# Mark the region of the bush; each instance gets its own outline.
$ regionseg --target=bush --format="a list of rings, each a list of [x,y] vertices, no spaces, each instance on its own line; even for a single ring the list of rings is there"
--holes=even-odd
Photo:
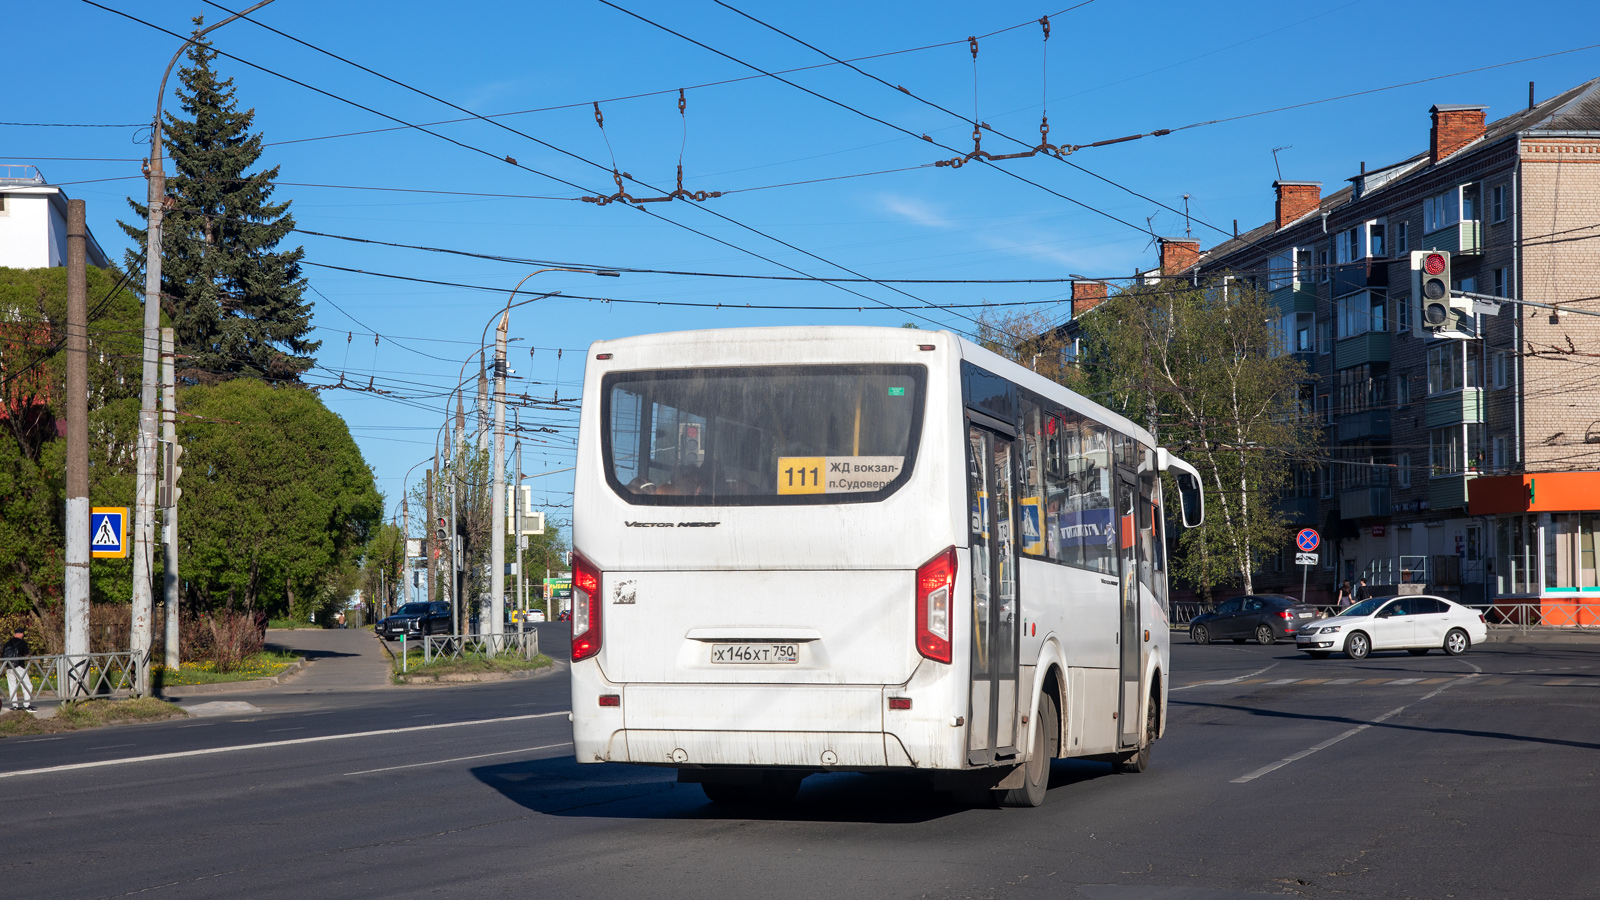
[[[181,623],[180,659],[184,662],[208,660],[214,663],[214,671],[221,673],[234,671],[247,658],[262,651],[268,619],[264,612],[221,610],[213,613],[185,615]]]

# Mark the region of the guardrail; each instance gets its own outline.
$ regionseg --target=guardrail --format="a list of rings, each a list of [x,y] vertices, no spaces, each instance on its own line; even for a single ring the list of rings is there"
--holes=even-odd
[[[531,630],[524,632],[510,631],[500,634],[449,634],[424,636],[420,641],[422,647],[424,664],[475,657],[479,658],[512,654],[531,660],[538,654],[538,631]],[[410,652],[417,644],[402,636],[400,652],[396,656],[397,671],[403,673],[407,671]]]
[[[1600,604],[1583,603],[1546,598],[1543,602],[1494,602],[1469,606],[1482,614],[1486,623],[1492,628],[1528,628],[1600,629]]]
[[[138,696],[139,670],[149,662],[143,653],[128,652],[98,653],[69,657],[65,655],[35,656],[8,659],[0,669],[15,667],[28,679],[34,699],[70,700]]]

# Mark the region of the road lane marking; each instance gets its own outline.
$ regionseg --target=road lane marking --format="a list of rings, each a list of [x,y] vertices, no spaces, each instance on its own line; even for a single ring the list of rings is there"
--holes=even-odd
[[[1439,684],[1448,682],[1459,676],[1455,676],[1448,678],[1433,678],[1420,681],[1420,684],[1425,685]]]
[[[91,762],[77,763],[31,769],[0,772],[0,779],[71,771],[137,763],[186,758],[257,749],[275,748],[305,744],[490,724],[505,723],[568,715],[570,710],[561,710],[552,712],[402,727],[351,733],[308,737],[149,755]]]
[[[1422,681],[1424,679],[1418,678],[1394,679],[1386,683],[1398,685],[1405,685],[1414,684]]]
[[[1384,684],[1388,682],[1389,679],[1383,678],[1374,678],[1363,680],[1358,682],[1359,684],[1368,685]]]
[[[1354,684],[1360,681],[1360,679],[1354,678],[1344,678],[1340,679],[1336,679],[1326,682],[1331,685],[1343,685]]]
[[[346,776],[350,776],[383,772],[420,767],[506,755],[571,746],[571,742],[564,742],[555,744],[472,755],[420,763],[402,765],[344,773]]]
[[[1282,685],[1287,685],[1297,683],[1300,679],[1290,678],[1285,679],[1279,679],[1266,682],[1269,686]]]
[[[1307,685],[1312,684],[1318,684],[1327,683],[1329,679],[1301,679],[1298,683]]]
[[[1397,715],[1411,704],[1393,709],[1385,714],[1318,744],[1230,781],[1236,784],[1247,783],[1296,761],[1302,759],[1364,731]],[[1437,696],[1455,684],[1478,678],[1481,674],[1481,668],[1470,662],[1463,661],[1475,671],[1465,676],[1452,679],[1436,688],[1415,702],[1424,702]]]
[[[1277,761],[1238,778],[1233,779],[1231,783],[1239,784],[1246,783],[1336,744],[1392,717],[1403,711],[1407,707],[1401,706],[1369,722],[1346,731],[1330,739]]]
[[[1279,663],[1274,663],[1266,667],[1234,678],[1199,682],[1169,689],[1169,692],[1181,691],[1203,686],[1216,686],[1255,682],[1246,680],[1275,668]],[[1264,681],[1267,679],[1256,679],[1256,681]]]

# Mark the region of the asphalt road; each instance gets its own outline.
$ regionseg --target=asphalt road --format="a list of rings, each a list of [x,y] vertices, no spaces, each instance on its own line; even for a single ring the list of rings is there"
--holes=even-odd
[[[1256,896],[1411,898],[1575,898],[1600,896],[1600,810],[1595,802],[1600,745],[1600,649],[1567,645],[1489,644],[1459,658],[1381,654],[1362,662],[1305,659],[1286,645],[1175,646],[1172,720],[1147,774],[1114,776],[1107,765],[1059,760],[1045,806],[1035,810],[967,809],[927,792],[912,778],[840,774],[808,779],[795,806],[770,812],[731,810],[709,804],[697,787],[675,785],[670,770],[573,763],[564,672],[525,681],[331,694],[275,705],[270,695],[253,696],[262,713],[0,741],[0,886],[16,897],[400,897],[429,896],[605,898],[1004,897],[1219,900]],[[559,625],[540,643],[559,654]]]

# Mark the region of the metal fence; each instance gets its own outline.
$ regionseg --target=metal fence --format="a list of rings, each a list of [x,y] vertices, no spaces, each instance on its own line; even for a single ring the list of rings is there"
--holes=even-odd
[[[1502,601],[1483,604],[1464,604],[1482,614],[1487,625],[1494,629],[1592,629],[1600,632],[1600,604],[1593,605],[1569,601]],[[1169,620],[1174,631],[1187,631],[1191,620],[1197,616],[1214,610],[1216,604],[1196,601],[1172,602]],[[1333,615],[1340,611],[1335,607],[1317,607],[1326,614]]]
[[[4,669],[19,668],[18,677],[27,677],[35,699],[69,700],[137,696],[140,669],[148,664],[148,658],[142,653],[128,652],[98,653],[70,657],[62,655],[21,657],[5,661]]]
[[[436,662],[495,656],[514,655],[531,660],[538,654],[538,631],[531,630],[524,632],[507,632],[502,634],[428,635],[415,642],[403,638],[395,663],[397,671],[404,673],[407,669],[410,653],[417,644],[421,644],[424,664]]]

